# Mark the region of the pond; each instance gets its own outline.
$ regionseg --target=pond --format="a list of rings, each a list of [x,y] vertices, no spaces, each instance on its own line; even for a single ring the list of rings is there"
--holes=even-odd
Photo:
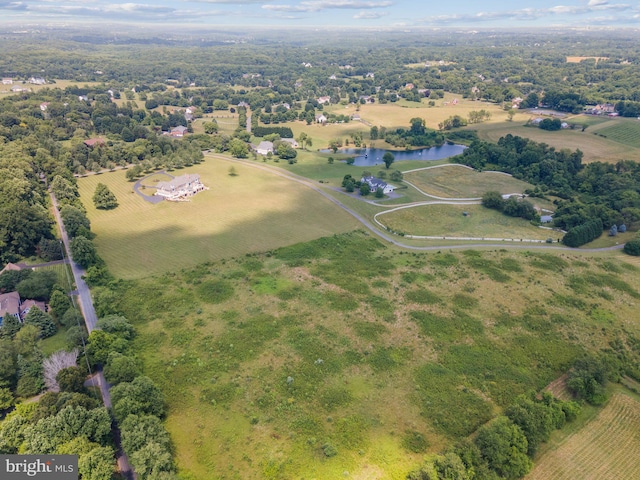
[[[355,156],[354,166],[371,166],[385,163],[382,160],[383,155],[388,151],[393,154],[396,162],[407,160],[419,160],[432,161],[445,159],[462,153],[467,147],[462,145],[454,144],[445,144],[438,147],[425,148],[411,151],[396,151],[373,148],[361,149],[353,148],[341,149],[338,153]],[[321,150],[325,153],[330,153],[330,150]]]

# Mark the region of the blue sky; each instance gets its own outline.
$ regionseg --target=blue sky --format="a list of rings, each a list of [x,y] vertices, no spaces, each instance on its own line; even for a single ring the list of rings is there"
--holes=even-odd
[[[394,26],[419,27],[463,27],[467,28],[577,26],[640,27],[640,0],[625,3],[615,0],[519,0],[503,1],[487,0],[479,1],[457,0],[436,1],[414,0],[141,0],[137,2],[122,2],[118,0],[0,0],[0,23],[72,22],[99,22],[195,24],[262,26],[332,26],[365,27]]]

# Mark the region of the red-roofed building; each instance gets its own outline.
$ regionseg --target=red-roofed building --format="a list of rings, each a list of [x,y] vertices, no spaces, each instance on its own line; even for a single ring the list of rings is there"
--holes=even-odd
[[[87,146],[89,147],[93,147],[96,145],[104,145],[105,143],[104,139],[98,138],[92,138],[87,140],[86,139],[83,143]]]

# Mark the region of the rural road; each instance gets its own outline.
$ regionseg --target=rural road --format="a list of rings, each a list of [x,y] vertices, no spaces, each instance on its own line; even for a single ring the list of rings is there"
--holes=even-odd
[[[419,251],[436,251],[444,248],[453,249],[486,248],[500,248],[554,250],[588,252],[592,253],[618,250],[622,249],[625,245],[617,245],[610,247],[587,249],[573,249],[568,247],[544,244],[545,245],[522,245],[514,243],[482,243],[478,244],[472,243],[461,245],[450,245],[446,244],[431,246],[416,246],[403,243],[377,228],[370,222],[361,215],[328,193],[323,188],[319,187],[313,182],[303,177],[273,166],[265,166],[250,160],[240,159],[233,159],[220,155],[208,153],[212,157],[230,162],[236,162],[250,167],[259,169],[304,185],[310,188],[326,198],[357,219],[360,223],[370,231],[379,237],[392,244],[401,248]]]
[[[97,326],[97,316],[92,301],[90,291],[88,286],[82,277],[85,272],[79,265],[72,260],[70,249],[70,242],[59,212],[57,200],[52,191],[50,193],[55,218],[59,228],[67,257],[70,261],[70,264],[77,290],[80,309],[84,317],[89,335]],[[114,429],[114,436],[116,441],[117,451],[116,458],[119,472],[128,480],[135,480],[136,476],[130,465],[127,457],[122,451],[120,443],[120,433],[116,426]],[[88,386],[97,386],[100,390],[103,401],[106,408],[111,408],[111,400],[108,385],[101,368],[84,384]]]

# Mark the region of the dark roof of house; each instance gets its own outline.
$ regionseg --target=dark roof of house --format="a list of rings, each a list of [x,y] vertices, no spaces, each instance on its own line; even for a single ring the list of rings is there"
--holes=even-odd
[[[387,183],[382,180],[372,176],[362,177],[361,181],[366,182],[373,189],[382,188],[384,189],[387,185]]]

